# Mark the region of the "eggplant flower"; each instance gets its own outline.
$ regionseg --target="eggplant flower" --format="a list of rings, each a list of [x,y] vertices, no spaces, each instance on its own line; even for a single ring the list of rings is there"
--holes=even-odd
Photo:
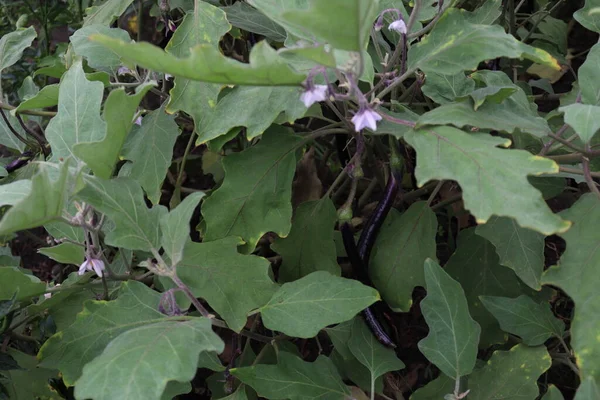
[[[310,107],[313,103],[323,101],[327,99],[328,89],[327,85],[315,85],[309,84],[311,85],[307,85],[306,90],[302,94],[300,98],[303,103],[304,103],[306,107]]]
[[[358,112],[354,116],[351,120],[355,127],[355,131],[358,132],[365,128],[368,128],[372,131],[376,131],[377,126],[377,122],[383,118],[379,114],[368,107],[363,107],[365,108],[360,108]]]
[[[407,32],[407,27],[405,23],[402,19],[398,19],[398,20],[392,22],[388,27],[389,30],[392,30],[397,32],[401,34],[406,34]]]
[[[133,75],[133,72],[128,68],[124,66],[122,66],[118,68],[117,73],[119,75]]]
[[[98,259],[90,258],[86,258],[79,268],[78,274],[81,275],[85,274],[88,271],[94,271],[99,277],[103,277],[103,271],[105,270],[105,266],[103,261]]]
[[[142,116],[138,116],[134,122],[136,125],[141,126],[142,124]]]

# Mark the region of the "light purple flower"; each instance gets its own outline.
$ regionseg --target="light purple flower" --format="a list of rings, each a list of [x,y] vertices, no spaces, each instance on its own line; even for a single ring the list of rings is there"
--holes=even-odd
[[[407,27],[405,23],[402,19],[398,19],[398,20],[392,22],[388,27],[389,30],[392,30],[397,32],[401,34],[406,34],[407,32]]]
[[[140,116],[142,115],[138,116],[134,122],[136,125],[141,126],[142,124],[142,116]]]
[[[118,68],[117,73],[119,75],[128,75],[126,74],[132,75],[132,71],[128,68],[124,66],[122,66]]]
[[[94,271],[98,276],[103,277],[103,271],[105,270],[105,266],[103,261],[98,259],[90,258],[86,258],[79,268],[78,274],[81,275],[85,274],[88,271]]]
[[[358,112],[354,116],[351,121],[355,126],[355,131],[358,132],[364,128],[368,128],[372,131],[376,131],[377,125],[377,121],[381,120],[382,118],[378,113],[367,107],[363,107],[365,108],[360,108]]]
[[[310,107],[313,103],[323,101],[327,99],[328,89],[327,85],[309,85],[299,99],[304,103],[306,107]]]

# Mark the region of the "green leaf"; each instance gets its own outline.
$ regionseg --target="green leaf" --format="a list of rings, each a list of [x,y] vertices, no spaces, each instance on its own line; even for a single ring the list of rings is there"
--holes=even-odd
[[[35,276],[23,273],[19,268],[6,266],[8,267],[0,267],[0,279],[3,283],[0,287],[0,300],[10,300],[17,291],[16,301],[28,301],[33,297],[45,292],[46,284],[42,282]]]
[[[198,205],[200,201],[205,194],[202,192],[197,192],[191,194],[182,201],[177,207],[161,217],[160,222],[160,226],[162,233],[162,246],[171,261],[171,265],[175,266],[181,261],[186,243],[189,239],[190,231],[189,226],[192,215],[195,209]]]
[[[73,33],[70,38],[74,50],[76,54],[85,57],[89,66],[96,69],[101,69],[105,68],[114,69],[122,64],[119,56],[110,50],[99,44],[89,40],[89,36],[93,34],[101,34],[116,39],[129,42],[130,38],[128,32],[119,28],[113,28],[100,24],[93,25],[87,24]]]
[[[162,215],[166,214],[167,210],[164,206],[157,205],[150,209],[145,204],[142,190],[138,183],[128,178],[118,178],[107,180],[95,177],[86,177],[86,186],[77,194],[82,200],[92,205],[97,210],[105,214],[115,223],[115,229],[106,234],[105,240],[107,244],[117,247],[122,247],[132,250],[139,250],[148,251],[160,248],[160,229],[159,222]]]
[[[304,115],[306,108],[300,100],[300,93],[296,88],[278,87],[268,87],[240,86],[233,89],[221,99],[203,122],[203,127],[199,132],[197,144],[203,144],[228,132],[234,127],[243,126],[247,127],[245,136],[250,140],[263,133],[280,114],[284,111],[287,122],[293,122]]]
[[[462,71],[453,75],[445,75],[432,72],[427,73],[425,83],[422,87],[422,93],[439,104],[445,104],[453,101],[457,98],[466,96],[474,90],[475,86],[474,80],[466,76]]]
[[[25,144],[18,139],[13,133],[0,115],[0,145],[6,146],[7,148],[15,150],[22,152],[25,150]],[[17,119],[9,113],[4,112],[11,126],[19,133],[21,137],[27,137],[27,133],[23,130],[19,123]]]
[[[377,16],[378,0],[330,0],[326,2],[318,0],[308,0],[309,9],[303,10],[293,10],[281,13],[281,18],[290,24],[295,26],[322,41],[328,42],[333,48],[352,51],[360,51],[365,49],[373,23]]]
[[[597,334],[600,330],[600,320],[596,309],[600,298],[597,288],[600,283],[600,254],[597,249],[600,238],[596,222],[600,216],[600,200],[592,193],[583,195],[570,209],[562,211],[560,215],[573,221],[573,227],[565,233],[560,235],[566,242],[566,250],[561,257],[558,266],[554,266],[547,270],[543,276],[542,283],[556,286],[564,290],[575,302],[575,310],[571,325],[571,344],[575,352],[582,378],[592,377],[596,380],[600,379],[600,348],[598,344]]]
[[[600,5],[600,0],[585,0],[585,6],[577,11],[573,15],[574,19],[578,21],[585,28],[594,32],[600,33],[600,14],[596,10]]]
[[[4,247],[0,247],[0,266],[16,266],[20,265],[21,261],[21,257],[17,256],[13,256],[11,248],[7,246],[2,246]],[[1,311],[0,314],[1,316]]]
[[[439,400],[444,399],[447,394],[453,394],[455,387],[455,380],[446,376],[442,374],[440,376],[423,387],[418,389],[412,396],[411,394],[410,400]]]
[[[569,124],[575,131],[585,144],[588,144],[592,139],[600,127],[600,119],[599,115],[600,111],[600,106],[579,104],[579,103],[559,108],[559,111],[564,112],[564,117],[565,123]]]
[[[296,281],[284,284],[260,310],[264,325],[269,329],[280,331],[290,336],[305,338],[310,338],[316,336],[320,330],[329,325],[349,320],[362,310],[380,299],[376,290],[362,284],[358,281],[334,276],[324,271],[316,271]],[[290,318],[291,314],[295,318]]]
[[[416,177],[420,187],[432,179],[450,179],[458,181],[462,188],[465,207],[475,216],[478,223],[483,223],[493,215],[513,217],[523,227],[534,229],[547,235],[568,230],[570,223],[553,214],[545,202],[540,192],[529,184],[526,175],[537,175],[545,173],[556,173],[558,169],[556,163],[550,160],[535,156],[523,150],[502,150],[495,147],[500,145],[505,147],[510,144],[510,140],[483,134],[469,134],[451,127],[436,127],[411,131],[405,135],[406,141],[415,148],[419,156],[416,171]]]
[[[531,346],[536,346],[541,345],[552,336],[561,337],[564,331],[564,323],[555,317],[548,303],[537,303],[526,295],[522,295],[514,299],[502,297],[486,296],[481,296],[480,298],[483,304],[496,318],[499,322],[502,329],[505,331],[521,337],[526,345]]]
[[[84,260],[85,252],[85,248],[81,246],[72,243],[66,242],[52,247],[46,247],[38,249],[38,253],[42,254],[60,263],[77,265],[81,264]]]
[[[494,23],[501,15],[501,7],[502,5],[501,0],[487,0],[478,8],[467,17],[470,22],[474,24],[481,24],[490,25]]]
[[[205,241],[213,240],[233,235],[242,237],[247,244],[245,248],[249,251],[253,250],[260,237],[270,231],[284,237],[290,232],[292,212],[291,201],[291,187],[296,165],[296,149],[302,143],[302,139],[292,134],[290,129],[275,126],[267,130],[258,144],[240,153],[229,155],[223,159],[223,166],[226,175],[223,183],[203,204],[202,211],[207,227]]]
[[[161,294],[136,281],[127,281],[122,283],[119,292],[119,297],[113,301],[89,301],[85,303],[83,311],[78,314],[74,323],[64,330],[57,333],[45,342],[38,355],[42,367],[59,369],[63,375],[63,379],[68,386],[73,385],[81,375],[83,366],[87,364],[101,354],[110,342],[124,332],[147,325],[162,322],[169,319],[157,310]],[[196,354],[195,363],[199,359]]]
[[[231,369],[231,373],[241,381],[256,390],[259,396],[274,399],[307,400],[311,399],[328,400],[343,400],[350,394],[350,390],[342,381],[332,362],[326,356],[320,356],[312,363],[304,361],[298,357],[286,352],[280,352],[277,365],[269,365],[261,364],[251,367]]]
[[[299,279],[315,271],[326,271],[339,277],[341,273],[337,260],[335,245],[333,238],[334,227],[337,220],[336,209],[328,197],[320,200],[302,203],[296,210],[292,222],[292,228],[287,238],[277,238],[271,246],[273,250],[281,255],[283,260],[279,270],[279,282],[284,283]]]
[[[0,384],[3,380],[3,375],[5,375],[8,381],[7,387],[10,400],[29,400],[33,399],[54,400],[58,400],[63,399],[48,384],[49,379],[59,379],[59,372],[53,369],[47,369],[38,367],[36,357],[29,355],[9,347],[8,354],[14,358],[21,368],[8,371],[3,371],[0,377]],[[0,390],[0,398],[2,393]]]
[[[219,240],[200,243],[188,243],[184,252],[184,256],[177,269],[177,273],[181,280],[188,285],[195,295],[204,298],[215,311],[221,315],[231,329],[238,332],[245,326],[249,312],[266,304],[276,290],[277,286],[269,276],[270,264],[266,259],[251,255],[245,255],[237,253],[236,247],[242,243],[238,238],[229,237]]]
[[[224,11],[205,2],[197,2],[195,11],[186,15],[169,42],[165,50],[169,53],[179,58],[189,57],[193,48],[200,45],[209,45],[218,50],[218,44],[222,36],[230,30],[231,26],[227,20]],[[186,78],[177,76],[174,80],[174,86],[171,91],[167,111],[171,113],[181,110],[191,115],[194,120],[197,132],[201,132],[206,124],[205,122],[211,114],[216,105],[221,86],[220,84],[194,81]]]
[[[99,400],[112,400],[118,398],[125,398],[133,400],[160,400],[169,381],[187,382],[193,379],[196,373],[199,354],[204,351],[216,351],[220,353],[224,350],[224,342],[213,332],[210,320],[205,318],[197,318],[187,321],[177,321],[159,322],[135,328],[124,332],[111,341],[102,354],[84,366],[81,378],[76,382],[75,395],[79,398],[91,398]]]
[[[297,39],[308,39],[312,41],[317,38],[311,36],[305,29],[298,27],[294,24],[289,24],[291,23],[282,17],[284,13],[288,13],[300,12],[308,10],[309,5],[307,0],[291,0],[283,2],[276,0],[249,0],[248,3],[266,15],[268,18],[282,26],[288,32],[286,43],[289,47],[293,44],[297,44]]]
[[[585,400],[596,399],[600,398],[600,389],[596,381],[593,377],[588,377],[583,380],[577,390],[574,400]]]
[[[537,380],[540,375],[551,367],[551,358],[544,346],[530,347],[523,345],[517,345],[509,351],[496,351],[484,367],[475,371],[469,376],[468,385],[470,390],[468,398],[472,400],[505,399],[535,399],[539,394]]]
[[[547,392],[545,394],[542,398],[542,400],[564,400],[564,398],[561,392],[556,386],[552,385],[551,384],[548,388]]]
[[[119,172],[119,176],[127,176],[139,182],[153,204],[158,204],[161,196],[161,188],[171,162],[174,145],[180,132],[173,115],[166,114],[164,108],[159,108],[149,113],[143,118],[141,127],[130,134],[123,146],[123,153],[122,157],[132,162],[123,166]]]
[[[31,26],[26,29],[14,31],[3,35],[0,39],[0,77],[2,70],[11,66],[17,62],[22,56],[24,50],[31,45],[37,34],[33,26]]]
[[[475,231],[477,235],[484,237],[494,245],[497,253],[500,258],[500,264],[512,269],[522,281],[535,290],[541,290],[541,277],[544,266],[544,235],[532,230],[520,227],[512,218],[493,216],[486,223],[478,226]]]
[[[234,26],[238,28],[265,36],[267,38],[276,42],[284,42],[286,38],[286,32],[282,27],[262,13],[246,3],[240,2],[236,2],[231,6],[221,8],[227,13],[227,20]]]
[[[504,100],[517,91],[517,87],[511,86],[489,86],[477,89],[468,95],[473,99],[475,112],[486,101],[495,103],[496,104],[502,103]]]
[[[133,0],[106,0],[106,1],[97,6],[90,7],[86,11],[86,15],[83,26],[97,25],[96,24],[109,26],[120,16],[125,12]]]
[[[421,303],[421,310],[429,328],[429,334],[418,343],[419,350],[447,376],[456,379],[471,373],[475,365],[481,326],[471,317],[464,291],[459,282],[452,279],[435,261],[428,259],[425,263],[425,275],[427,295]]]
[[[81,142],[88,142],[100,140],[106,131],[106,124],[100,116],[100,112],[104,89],[103,84],[99,82],[91,82],[86,79],[81,60],[74,62],[70,69],[63,75],[59,88],[58,112],[56,116],[51,119],[45,131],[47,139],[52,149],[53,160],[65,159],[70,156],[76,157],[73,151],[74,145]]]
[[[23,111],[48,107],[52,107],[58,104],[59,100],[59,84],[52,84],[43,87],[36,95],[25,100],[21,102],[15,110],[11,110],[11,113],[19,113]]]
[[[127,135],[130,131],[137,108],[145,94],[155,85],[155,82],[150,82],[137,87],[134,95],[128,95],[124,88],[113,90],[109,95],[104,105],[104,118],[106,121],[106,133],[102,139],[98,138],[83,142],[79,141],[74,144],[73,149],[73,153],[86,163],[92,170],[95,176],[106,179],[111,177]]]
[[[551,199],[557,196],[562,193],[566,186],[566,179],[561,177],[528,176],[528,181],[536,188],[541,192],[545,200]]]
[[[351,335],[351,331],[353,324],[353,320],[349,320],[332,327],[323,329],[326,331],[334,346],[334,348],[344,360],[349,360],[354,358],[354,356],[350,350],[348,342],[349,342]]]
[[[9,205],[14,205],[20,202],[30,194],[32,187],[32,181],[27,179],[23,179],[6,184],[0,186],[0,206]]]
[[[35,96],[39,91],[38,87],[33,80],[32,76],[26,76],[21,85],[17,91],[18,96],[21,101],[28,99]]]
[[[91,35],[90,40],[96,41],[112,50],[124,60],[138,64],[142,67],[184,78],[200,81],[225,84],[280,86],[297,86],[305,79],[304,75],[296,72],[264,41],[257,43],[252,49],[250,56],[250,63],[246,64],[224,56],[211,45],[198,45],[191,49],[189,57],[181,58],[171,55],[158,47],[147,43],[128,43],[101,35]]]
[[[31,180],[31,189],[29,193],[19,201],[14,204],[4,215],[0,221],[0,235],[5,235],[26,229],[37,227],[45,224],[61,217],[67,200],[71,191],[72,179],[69,178],[68,162],[58,165],[59,171],[56,175],[56,166],[44,163],[40,163],[37,171]]]
[[[367,132],[372,134],[379,135],[388,134],[393,135],[396,139],[400,139],[404,137],[404,135],[412,129],[410,126],[398,124],[387,120],[384,118],[379,123],[375,132],[371,132],[367,128]],[[419,119],[419,115],[402,105],[394,104],[395,108],[397,112],[392,112],[382,108],[377,111],[383,115],[388,115],[393,117],[399,119],[415,122]]]
[[[393,209],[386,219],[378,235],[370,258],[369,275],[374,285],[380,292],[382,297],[391,308],[396,311],[408,311],[412,303],[412,293],[415,286],[425,286],[423,263],[428,258],[436,259],[436,246],[437,220],[435,214],[425,202],[417,202],[412,204],[408,210],[401,215]]]
[[[386,347],[379,343],[362,318],[355,318],[352,326],[351,337],[348,343],[348,347],[357,360],[369,370],[372,381],[390,371],[397,371],[404,368],[405,364],[399,359],[398,359],[394,350]]]
[[[460,231],[458,238],[458,248],[448,261],[445,267],[446,272],[461,284],[465,292],[469,306],[470,313],[473,317],[482,327],[482,333],[480,347],[484,348],[494,343],[501,343],[505,341],[505,335],[500,329],[498,322],[494,317],[481,303],[480,296],[491,296],[516,297],[524,293],[529,293],[534,291],[526,291],[526,286],[520,281],[512,270],[501,265],[493,245],[481,236],[476,235],[474,227]]]
[[[581,94],[581,99],[584,104],[595,105],[600,105],[600,74],[596,66],[600,65],[600,44],[598,43],[594,45],[586,56],[585,62],[581,65],[577,72],[579,81],[585,83],[580,86]],[[600,14],[597,14],[598,22],[600,28]],[[600,8],[600,1],[598,1],[598,5]]]
[[[471,23],[468,19],[467,14],[456,9],[449,9],[442,16],[431,33],[423,38],[416,46],[411,47],[408,53],[408,70],[422,69],[425,73],[434,72],[446,75],[453,75],[463,71],[475,69],[481,61],[498,57],[519,58],[525,58],[550,67],[556,70],[560,69],[558,61],[545,51],[525,44],[519,41],[511,35],[506,33],[500,25],[483,25]]]
[[[539,116],[535,105],[532,106],[525,92],[511,81],[505,73],[497,71],[480,71],[471,75],[476,80],[482,82],[487,86],[470,93],[474,99],[473,103],[467,99],[444,105],[424,114],[419,118],[417,126],[450,124],[460,127],[467,125],[487,129],[502,130],[512,134],[516,129],[527,132],[539,137],[546,136],[550,131],[547,121]],[[500,96],[496,95],[496,101],[485,101],[487,95],[493,96],[500,90]],[[509,96],[503,99],[510,91],[514,92]],[[488,94],[485,90],[491,90]]]
[[[349,359],[344,359],[335,349],[329,356],[329,357],[336,367],[340,375],[344,381],[351,381],[363,390],[371,393],[371,372],[352,355]],[[384,393],[383,382],[384,377],[379,377],[374,382],[374,393]],[[353,320],[349,321],[352,325]],[[354,388],[350,387],[351,391]]]

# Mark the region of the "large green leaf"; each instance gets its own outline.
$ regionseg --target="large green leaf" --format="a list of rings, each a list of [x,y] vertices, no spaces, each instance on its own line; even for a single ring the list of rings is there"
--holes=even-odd
[[[551,367],[551,358],[544,346],[530,347],[523,345],[517,345],[509,351],[496,351],[484,367],[475,371],[469,376],[468,387],[469,391],[468,400],[511,399],[535,399],[540,394],[537,382],[539,376]]]
[[[429,327],[429,334],[418,343],[419,350],[445,374],[451,378],[458,379],[462,376],[470,374],[475,365],[481,327],[470,315],[466,297],[460,283],[454,280],[434,261],[429,259],[425,261],[425,276],[427,295],[421,303],[421,308],[424,317]]]
[[[558,232],[564,232],[571,224],[552,213],[538,190],[531,186],[527,179],[527,175],[537,175],[545,173],[556,173],[559,167],[551,160],[535,156],[523,150],[502,150],[496,146],[509,146],[510,140],[483,134],[470,134],[451,127],[436,127],[410,131],[405,136],[406,141],[416,149],[418,155],[416,177],[420,187],[432,179],[450,179],[458,181],[462,188],[464,205],[476,217],[478,224],[487,221],[492,215],[513,217],[522,227],[531,228],[548,235]]]
[[[357,360],[369,370],[373,382],[379,377],[388,372],[393,371],[397,371],[405,367],[404,363],[397,357],[394,350],[386,347],[379,343],[362,318],[355,318],[352,326],[351,337],[348,343],[348,347]]]
[[[56,167],[50,164],[42,163],[38,164],[38,170],[31,180],[31,191],[19,201],[14,204],[4,215],[0,221],[0,235],[4,235],[26,229],[37,227],[45,224],[61,217],[68,198],[72,191],[71,187],[72,181],[69,174],[68,161],[58,166],[59,170],[56,174]]]
[[[74,323],[64,330],[53,335],[41,348],[38,357],[41,361],[41,366],[48,368],[56,368],[60,370],[67,385],[73,385],[81,376],[83,366],[101,354],[111,341],[122,333],[135,328],[165,321],[166,317],[157,310],[160,299],[160,294],[141,283],[134,281],[128,281],[121,284],[119,296],[115,301],[89,301],[85,303],[83,311],[78,314]]]
[[[457,98],[466,96],[474,90],[475,86],[475,81],[467,76],[462,71],[453,75],[445,75],[432,72],[427,73],[425,83],[422,87],[422,92],[427,96],[439,104],[445,104],[453,101]]]
[[[14,205],[20,202],[30,194],[32,186],[32,181],[27,179],[23,179],[6,184],[0,186],[0,206],[9,205]]]
[[[125,331],[111,341],[102,354],[84,366],[81,378],[77,382],[75,393],[78,398],[91,398],[99,400],[111,400],[119,398],[134,400],[160,400],[169,381],[185,382],[192,380],[196,373],[199,354],[204,351],[213,351],[222,352],[225,344],[212,330],[210,319],[197,318],[192,320],[182,321],[157,322]]]
[[[284,42],[286,38],[286,31],[279,25],[261,12],[246,3],[241,2],[237,2],[230,6],[221,8],[227,13],[227,20],[234,26],[243,30],[259,34],[277,42]]]
[[[600,13],[597,12],[597,8],[600,7],[600,0],[585,0],[585,6],[573,14],[574,18],[582,25],[589,30],[600,33]]]
[[[0,375],[0,385],[4,381],[3,376],[7,377],[6,387],[8,390],[8,399],[13,400],[29,400],[33,399],[56,400],[62,399],[62,397],[52,389],[48,383],[50,379],[59,379],[59,371],[52,369],[41,368],[37,366],[37,361],[35,357],[12,348],[8,347],[7,353],[17,362],[20,368],[4,371]],[[0,398],[2,395],[2,391],[0,391]]]
[[[349,360],[355,358],[351,351],[350,351],[348,343],[351,336],[351,332],[354,321],[350,320],[331,327],[323,329],[326,331],[334,346],[334,348],[344,360]]]
[[[33,297],[43,293],[47,285],[35,276],[23,273],[19,268],[7,266],[5,267],[0,267],[0,279],[3,283],[0,287],[0,300],[10,300],[16,292],[16,300],[21,301],[28,301]]]
[[[132,132],[123,146],[123,158],[133,162],[124,165],[119,172],[119,176],[127,176],[139,182],[150,200],[155,204],[159,202],[161,194],[161,188],[171,162],[175,142],[180,133],[174,116],[167,114],[163,107],[151,112],[144,117],[140,128]]]
[[[415,202],[401,216],[397,211],[391,210],[383,225],[373,248],[369,265],[369,274],[373,283],[389,306],[396,311],[408,311],[412,302],[412,293],[415,286],[425,286],[423,263],[428,258],[436,259],[436,246],[437,220],[435,214],[425,202]]]
[[[291,226],[292,209],[291,204],[291,189],[296,163],[295,150],[302,141],[299,137],[292,135],[288,129],[275,126],[265,132],[261,141],[256,145],[240,153],[229,155],[223,159],[223,166],[226,175],[223,184],[203,204],[202,211],[207,227],[205,240],[213,240],[233,235],[242,237],[247,244],[247,250],[253,250],[260,237],[271,230],[283,238],[288,234]]]
[[[559,111],[564,112],[564,117],[565,123],[570,125],[585,144],[589,143],[600,128],[600,106],[594,105],[587,105],[576,103],[564,107],[560,107]]]
[[[206,299],[210,306],[223,317],[230,328],[238,332],[245,326],[248,312],[266,304],[278,287],[269,276],[270,264],[266,259],[251,255],[244,255],[237,252],[236,247],[242,243],[238,238],[229,237],[219,240],[202,243],[189,243],[185,248],[183,259],[177,269],[178,276],[187,284],[195,295]]]
[[[427,35],[415,46],[408,51],[408,70],[420,69],[426,72],[434,72],[447,75],[453,75],[463,71],[476,69],[480,61],[499,57],[520,58],[526,58],[559,70],[560,66],[555,58],[543,50],[534,48],[519,41],[511,35],[506,33],[500,25],[484,25],[471,23],[465,12],[455,9],[450,9],[440,18],[431,34]]]
[[[190,230],[189,228],[190,220],[195,209],[204,195],[204,192],[196,192],[185,198],[177,207],[161,217],[160,222],[160,226],[162,233],[161,243],[163,248],[170,259],[172,266],[176,266],[183,257],[184,247],[189,240]]]
[[[85,248],[77,244],[66,242],[50,247],[45,247],[38,249],[38,253],[42,254],[60,263],[65,264],[70,264],[77,265],[81,264],[84,260],[85,252]]]
[[[106,1],[96,6],[91,7],[86,10],[86,16],[84,22],[84,26],[99,24],[104,25],[110,25],[120,16],[125,12],[133,0],[106,0]]]
[[[550,336],[562,337],[564,329],[564,323],[554,316],[548,303],[537,303],[525,294],[514,299],[502,297],[486,296],[481,296],[480,298],[484,306],[495,316],[503,330],[521,337],[524,343],[530,346],[537,346],[543,344]]]
[[[134,95],[128,95],[124,88],[113,90],[109,95],[104,105],[104,118],[106,121],[106,131],[103,138],[94,138],[94,140],[80,141],[76,142],[73,146],[73,153],[86,163],[92,170],[95,176],[106,179],[111,178],[115,165],[119,160],[119,156],[127,135],[130,131],[137,108],[145,94],[155,85],[154,81],[137,87]]]
[[[535,290],[541,290],[541,277],[544,265],[544,235],[532,230],[520,227],[512,218],[493,216],[485,224],[479,225],[476,229],[476,234],[485,238],[493,244],[500,259],[500,264],[512,269],[522,281]]]
[[[254,46],[250,54],[250,64],[246,64],[224,56],[214,46],[205,44],[196,46],[190,50],[190,57],[180,58],[167,53],[158,47],[147,43],[128,43],[105,36],[99,35],[93,35],[89,38],[98,42],[111,49],[124,60],[132,62],[146,68],[193,80],[216,83],[229,84],[279,86],[297,86],[305,79],[305,75],[295,72],[264,40]]]
[[[94,25],[87,25],[79,29],[73,33],[70,38],[75,53],[86,58],[89,66],[95,68],[116,68],[121,64],[121,60],[119,56],[105,47],[88,39],[91,34],[101,34],[118,40],[127,41],[130,39],[128,32],[118,28],[112,28],[99,24]]]
[[[51,107],[57,105],[59,100],[59,84],[52,84],[43,87],[36,95],[25,100],[20,103],[15,110],[12,110],[11,113],[18,113],[22,111],[41,108],[47,107]]]
[[[517,129],[541,137],[546,135],[551,131],[546,120],[538,115],[535,105],[532,106],[525,92],[511,81],[505,73],[498,71],[488,71],[484,70],[471,74],[472,78],[487,85],[469,93],[470,98],[444,105],[424,114],[419,118],[417,126],[450,124],[460,127],[467,125],[487,129],[501,130],[511,133]]]
[[[595,105],[600,105],[600,73],[597,67],[600,63],[600,43],[596,43],[591,49],[587,55],[585,61],[577,71],[579,82],[584,83],[580,85],[581,95],[581,99],[584,104]],[[598,21],[598,25],[600,28],[600,14],[597,14]],[[600,6],[600,1],[597,1],[598,8]]]
[[[296,281],[284,284],[260,310],[264,325],[269,329],[280,331],[290,336],[305,338],[310,338],[316,336],[320,330],[329,325],[349,320],[359,312],[380,299],[376,290],[362,284],[358,281],[334,276],[324,271],[316,271]]]
[[[471,315],[482,326],[481,347],[486,347],[491,344],[504,342],[506,336],[501,330],[497,321],[494,317],[482,304],[479,297],[484,296],[516,297],[524,293],[529,293],[534,291],[526,291],[526,286],[520,281],[512,270],[501,265],[493,245],[482,237],[475,234],[475,227],[460,231],[458,238],[458,247],[445,266],[446,272],[461,284],[465,291]]]
[[[292,10],[281,13],[281,18],[289,24],[304,30],[308,34],[328,43],[335,48],[352,51],[359,51],[364,50],[377,13],[378,0],[329,0],[325,2],[318,0],[308,0],[308,10]]]
[[[189,57],[193,48],[199,45],[207,45],[217,49],[221,37],[229,31],[231,26],[227,20],[224,12],[218,8],[205,2],[196,2],[196,7],[193,13],[186,14],[182,22],[174,33],[165,50],[169,53],[179,58]],[[197,131],[201,132],[205,124],[205,120],[209,117],[217,102],[218,95],[221,89],[221,84],[194,81],[179,76],[174,79],[175,84],[170,93],[170,97],[167,109],[170,113],[181,110],[191,115],[194,120]]]
[[[302,203],[296,210],[293,218],[291,231],[286,238],[277,238],[272,245],[272,249],[281,255],[283,260],[279,270],[279,282],[290,282],[303,277],[315,271],[326,271],[334,275],[340,276],[341,272],[338,264],[335,245],[333,237],[334,227],[337,220],[336,210],[330,199],[327,197],[321,200]]]
[[[350,394],[350,390],[342,381],[332,362],[326,356],[320,356],[312,363],[304,361],[295,355],[283,351],[279,353],[277,365],[269,365],[261,364],[251,367],[231,369],[231,373],[241,381],[255,389],[259,396],[274,399],[307,400],[311,399],[328,400],[343,400]]]
[[[455,388],[455,380],[446,376],[442,374],[440,376],[423,387],[418,389],[414,394],[410,396],[410,400],[437,400],[444,399],[446,395],[453,393]]]
[[[374,382],[371,381],[371,374],[368,368],[359,362],[353,355],[348,359],[344,359],[336,349],[329,355],[329,357],[336,367],[340,375],[344,381],[350,381],[366,392],[384,393],[383,384],[384,377],[382,376],[378,377]],[[371,384],[374,383],[374,390],[371,390]],[[351,391],[357,389],[356,387],[351,387]]]
[[[267,87],[248,86],[235,88],[221,99],[203,122],[203,126],[199,132],[197,143],[202,144],[227,133],[234,127],[246,126],[246,139],[250,140],[264,132],[281,113],[285,113],[285,120],[291,123],[305,114],[306,108],[300,100],[300,93],[296,88],[278,87]]]
[[[600,320],[598,312],[598,306],[600,298],[597,288],[600,283],[600,253],[598,249],[600,242],[600,233],[597,228],[597,222],[600,217],[600,200],[593,194],[585,194],[570,209],[563,211],[560,215],[573,221],[573,227],[560,236],[566,241],[566,250],[561,257],[558,266],[554,266],[547,270],[542,279],[543,283],[557,286],[564,290],[575,302],[575,312],[571,324],[571,344],[576,353],[576,357],[583,379],[589,376],[600,380],[600,351],[597,334],[600,330]]]
[[[61,158],[74,157],[73,146],[78,143],[100,140],[106,132],[106,124],[100,116],[100,111],[104,88],[102,83],[87,80],[80,60],[75,62],[62,78],[59,89],[58,113],[50,121],[45,131],[47,139],[52,149],[53,159],[57,160]]]
[[[249,3],[275,22],[282,26],[288,32],[286,43],[286,45],[294,44],[299,38],[307,40],[314,40],[306,30],[290,22],[283,18],[283,13],[293,13],[302,12],[308,10],[309,4],[308,0],[289,0],[285,1],[275,0],[248,0]]]
[[[77,194],[81,199],[92,205],[99,211],[105,214],[115,223],[115,228],[106,235],[105,242],[116,247],[124,247],[131,250],[142,250],[147,251],[160,248],[160,227],[159,222],[162,215],[166,214],[167,210],[164,206],[157,205],[150,209],[145,204],[142,190],[138,183],[128,178],[119,178],[108,180],[89,176],[86,180],[86,186]]]
[[[585,400],[596,399],[600,398],[600,389],[596,381],[593,377],[588,377],[583,380],[577,390],[574,400]]]
[[[33,26],[31,26],[26,29],[19,30],[5,34],[0,39],[0,77],[2,70],[11,66],[17,62],[21,57],[25,49],[31,45],[32,41],[36,38],[37,34]]]

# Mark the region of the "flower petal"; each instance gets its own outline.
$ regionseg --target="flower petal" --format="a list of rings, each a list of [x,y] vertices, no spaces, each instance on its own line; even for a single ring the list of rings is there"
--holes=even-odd
[[[80,266],[78,271],[78,275],[82,275],[86,273],[89,270],[91,270],[91,265],[89,259],[86,259]]]
[[[96,274],[100,277],[104,276],[103,275],[103,272],[105,268],[104,262],[102,260],[96,259],[92,259],[91,261],[92,267]]]
[[[392,30],[402,34],[406,34],[407,32],[407,27],[404,21],[400,19],[399,20],[393,21],[388,27],[389,30]]]

